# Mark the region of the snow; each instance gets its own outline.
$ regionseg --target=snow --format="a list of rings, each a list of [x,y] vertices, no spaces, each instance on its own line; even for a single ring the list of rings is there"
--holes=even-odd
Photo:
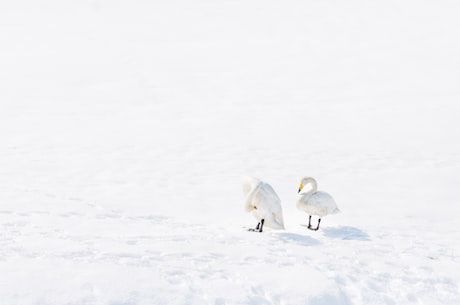
[[[460,55],[460,4],[455,1],[387,1],[379,3],[357,0],[341,3],[334,1],[169,1],[23,1],[0,3],[0,301],[8,305],[108,304],[115,305],[154,304],[444,304],[460,304],[460,230],[458,225],[460,169],[459,113]],[[256,176],[273,186],[282,201],[286,230],[256,233],[245,230],[256,225],[256,220],[245,211],[240,179],[245,175]],[[321,189],[332,195],[342,213],[325,217],[318,232],[306,230],[307,216],[295,208],[300,177],[313,176]]]

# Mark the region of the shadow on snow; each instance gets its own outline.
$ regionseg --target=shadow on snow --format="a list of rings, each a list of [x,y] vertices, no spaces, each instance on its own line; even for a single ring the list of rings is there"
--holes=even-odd
[[[366,241],[370,240],[370,239],[369,235],[365,232],[357,228],[353,227],[346,226],[342,226],[340,227],[324,228],[323,231],[325,236],[332,238],[346,240],[357,240]]]
[[[294,244],[292,243],[302,246],[315,246],[320,244],[321,243],[317,240],[311,237],[305,235],[295,234],[297,233],[280,232],[273,236],[277,236],[279,240],[284,242],[287,243]]]

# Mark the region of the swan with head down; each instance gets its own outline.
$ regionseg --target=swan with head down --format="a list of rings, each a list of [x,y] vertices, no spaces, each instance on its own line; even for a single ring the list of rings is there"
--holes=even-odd
[[[282,212],[281,201],[271,185],[253,177],[245,177],[242,184],[243,192],[245,199],[245,208],[246,212],[252,212],[253,216],[259,221],[255,229],[249,229],[252,231],[262,232],[264,225],[273,229],[284,229],[283,213]]]
[[[334,214],[340,212],[332,196],[325,192],[321,191],[317,191],[317,183],[315,179],[311,177],[303,177],[301,181],[298,192],[301,194],[298,200],[297,199],[296,207],[300,210],[307,213],[309,215],[309,219],[308,228],[311,230],[318,230],[321,222],[321,218],[327,215]],[[315,229],[312,227],[311,222],[312,215],[314,216],[318,216],[318,223]],[[310,190],[305,192],[301,192],[306,185],[310,185]]]

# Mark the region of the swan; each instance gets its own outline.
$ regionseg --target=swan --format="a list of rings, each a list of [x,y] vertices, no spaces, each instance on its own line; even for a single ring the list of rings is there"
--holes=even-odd
[[[300,196],[295,206],[300,210],[305,212],[309,214],[309,218],[308,229],[313,230],[318,230],[320,225],[321,219],[324,216],[340,212],[333,198],[330,194],[321,191],[317,191],[317,183],[315,179],[311,177],[305,177],[301,179],[301,180],[298,192]],[[316,228],[311,227],[311,221],[312,215],[318,216],[318,223]],[[311,188],[308,192],[304,192],[300,193],[304,187],[310,183]]]
[[[273,229],[284,229],[284,225],[282,212],[281,201],[271,185],[253,177],[244,177],[242,185],[243,193],[245,197],[245,212],[251,212],[259,222],[255,229],[249,229],[252,231],[262,232],[264,225]]]

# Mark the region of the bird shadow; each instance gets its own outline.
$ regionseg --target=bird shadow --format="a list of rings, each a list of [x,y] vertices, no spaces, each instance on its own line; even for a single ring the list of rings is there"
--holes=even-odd
[[[360,229],[355,227],[345,226],[341,226],[339,227],[325,228],[323,229],[324,235],[330,238],[346,240],[352,240],[369,241],[370,239],[369,235],[365,232]]]
[[[318,240],[308,236],[304,235],[297,234],[295,233],[281,232],[274,235],[281,241],[285,243],[294,244],[296,244],[302,246],[315,246],[321,244]]]

